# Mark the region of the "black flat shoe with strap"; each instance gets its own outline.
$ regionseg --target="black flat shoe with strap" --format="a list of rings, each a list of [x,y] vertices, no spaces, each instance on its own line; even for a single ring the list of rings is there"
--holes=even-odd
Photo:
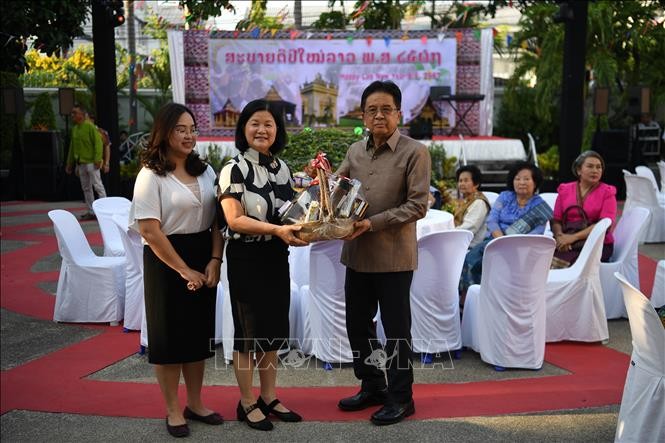
[[[190,435],[190,431],[187,423],[180,425],[170,425],[168,422],[168,416],[166,419],[166,426],[168,433],[172,436],[176,438],[182,438],[186,437]]]
[[[298,422],[302,421],[302,417],[298,414],[292,411],[285,412],[281,412],[274,409],[281,402],[277,399],[273,400],[270,404],[266,404],[260,395],[257,402],[258,406],[266,417],[270,414],[272,414],[282,421],[287,422]]]
[[[224,421],[222,416],[216,412],[214,412],[206,416],[202,416],[195,413],[190,408],[186,406],[183,412],[184,419],[189,419],[198,421],[210,425],[221,425]]]
[[[259,408],[258,402],[246,408],[243,407],[240,400],[237,407],[237,417],[238,421],[242,421],[246,422],[248,426],[254,429],[265,431],[269,431],[273,429],[273,425],[265,416],[262,420],[254,422],[249,419],[248,416],[253,410]]]

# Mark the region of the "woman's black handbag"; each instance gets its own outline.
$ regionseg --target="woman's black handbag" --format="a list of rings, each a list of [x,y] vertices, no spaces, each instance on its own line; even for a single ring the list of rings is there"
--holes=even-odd
[[[567,208],[564,212],[562,218],[562,234],[574,234],[589,227],[588,218],[583,208],[578,205],[574,205]],[[559,269],[568,267],[576,261],[585,243],[586,239],[584,240],[579,240],[571,245],[571,250],[563,251],[555,250],[551,269]],[[580,213],[581,219],[576,221],[568,221],[568,213],[572,210],[576,210]]]
[[[588,218],[583,208],[578,205],[574,205],[567,208],[564,212],[562,218],[562,233],[567,234],[574,234],[585,229],[589,226]],[[581,217],[581,220],[571,221],[568,220],[568,213],[572,210],[577,210]],[[582,249],[585,243],[585,240],[579,240],[571,245],[572,249],[578,251]]]

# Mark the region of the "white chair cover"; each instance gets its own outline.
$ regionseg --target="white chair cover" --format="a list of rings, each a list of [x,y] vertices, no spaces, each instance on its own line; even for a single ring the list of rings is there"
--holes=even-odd
[[[665,190],[659,190],[656,178],[653,172],[649,167],[643,166],[636,166],[636,175],[647,178],[651,182],[653,187],[655,190],[658,201],[661,206],[665,205]]]
[[[112,220],[113,215],[128,217],[131,201],[123,197],[105,197],[93,201],[93,210],[97,218],[104,244],[104,256],[124,256],[125,252],[122,241],[118,232],[115,224]]]
[[[624,387],[615,437],[616,442],[665,442],[665,331],[657,314],[644,295],[630,284],[621,274],[615,273],[616,278],[620,281],[627,310],[632,338],[633,350]]]
[[[543,365],[545,346],[545,299],[544,288],[555,247],[555,241],[545,236],[537,235],[511,235],[494,239],[487,245],[483,258],[483,270],[480,285],[472,285],[467,292],[462,321],[462,340],[464,345],[479,352],[482,360],[493,365],[514,368],[539,369]]]
[[[552,342],[566,340],[592,342],[607,340],[609,336],[602,290],[599,273],[600,260],[605,232],[611,225],[611,219],[605,218],[596,223],[588,237],[576,262],[570,268],[550,270],[545,290],[546,297],[547,317],[546,325],[547,329],[546,342]]]
[[[289,261],[291,282],[295,284],[298,289],[304,285],[309,283],[309,266],[308,262],[311,244],[306,246],[298,247],[289,247]]]
[[[117,229],[125,251],[126,265],[125,294],[125,300],[124,319],[123,324],[124,328],[131,330],[140,330],[144,308],[143,261],[143,248],[140,235],[135,231],[128,228],[128,219],[126,215],[115,214],[111,217],[111,221],[115,223]]]
[[[414,273],[410,291],[411,307],[411,332],[414,352],[433,353],[461,349],[461,339],[458,286],[465,255],[469,244],[473,238],[473,233],[467,230],[455,230],[429,234],[418,239],[418,268]]]
[[[647,178],[652,184],[654,189],[657,191],[659,190],[656,178],[653,172],[649,167],[640,165],[642,166],[636,166],[635,171],[636,175],[639,176]]]
[[[311,345],[311,353],[321,361],[331,363],[352,362],[352,354],[346,330],[345,299],[344,283],[345,279],[345,268],[340,262],[341,251],[343,244],[343,240],[332,240],[314,243],[310,246],[309,268],[309,284],[301,287],[301,294],[305,334],[302,345],[302,349],[306,354]]]
[[[123,319],[125,291],[125,257],[99,257],[94,254],[75,216],[68,211],[60,210],[52,210],[47,214],[53,223],[62,261],[57,288],[54,315],[54,321],[63,322],[118,322]]]
[[[235,330],[234,325],[229,291],[224,291],[222,306],[222,342],[225,362],[228,363],[233,360],[233,352],[234,334]],[[227,262],[224,250],[223,259],[220,279],[220,283],[223,287],[228,288]]]
[[[657,163],[659,170],[661,188],[660,186],[661,192],[665,192],[665,161],[661,160],[657,162]]]
[[[656,193],[651,182],[648,178],[632,175],[624,175],[624,179],[626,183],[626,199],[624,207],[624,211],[634,207],[643,207],[648,209],[651,214],[647,227],[643,232],[639,240],[648,243],[654,243],[665,242],[665,207],[659,201]]]
[[[498,197],[499,194],[495,192],[489,191],[483,191],[483,193],[487,199],[490,204],[490,206],[493,206],[494,203]]]
[[[141,324],[140,337],[140,346],[144,348],[148,348],[148,342],[147,321],[145,308],[145,304],[144,303],[144,308],[142,312]]]
[[[613,233],[614,237],[614,250],[610,262],[600,264],[599,271],[607,319],[627,317],[627,314],[620,285],[614,276],[614,272],[619,272],[627,278],[630,283],[639,289],[638,254],[638,238],[649,217],[649,211],[644,208],[635,207],[624,212],[619,220]]]
[[[653,287],[650,302],[655,308],[659,308],[665,306],[665,260],[660,260],[657,265]]]

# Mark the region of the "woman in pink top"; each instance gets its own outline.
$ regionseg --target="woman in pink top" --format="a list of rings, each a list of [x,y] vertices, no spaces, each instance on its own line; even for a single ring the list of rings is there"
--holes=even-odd
[[[602,157],[596,152],[588,150],[580,154],[574,162],[572,168],[573,173],[578,181],[561,184],[558,188],[558,195],[556,200],[551,223],[551,228],[555,238],[557,250],[554,255],[573,264],[582,248],[578,245],[583,244],[597,222],[604,218],[611,218],[613,225],[617,216],[616,187],[600,182],[605,166]],[[563,233],[564,213],[568,222],[574,222],[582,220],[582,215],[580,209],[573,206],[579,206],[583,209],[589,225],[583,230],[569,234]],[[614,239],[610,228],[606,233],[604,243],[601,261],[606,262],[612,257]]]

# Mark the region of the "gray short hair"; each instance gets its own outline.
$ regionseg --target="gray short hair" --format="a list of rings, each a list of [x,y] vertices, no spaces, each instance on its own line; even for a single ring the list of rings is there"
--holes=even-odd
[[[605,164],[603,159],[601,155],[595,151],[591,150],[588,150],[581,153],[574,161],[571,168],[573,176],[576,178],[579,178],[577,170],[581,167],[586,159],[591,157],[596,158],[600,161],[603,171],[605,170]]]

